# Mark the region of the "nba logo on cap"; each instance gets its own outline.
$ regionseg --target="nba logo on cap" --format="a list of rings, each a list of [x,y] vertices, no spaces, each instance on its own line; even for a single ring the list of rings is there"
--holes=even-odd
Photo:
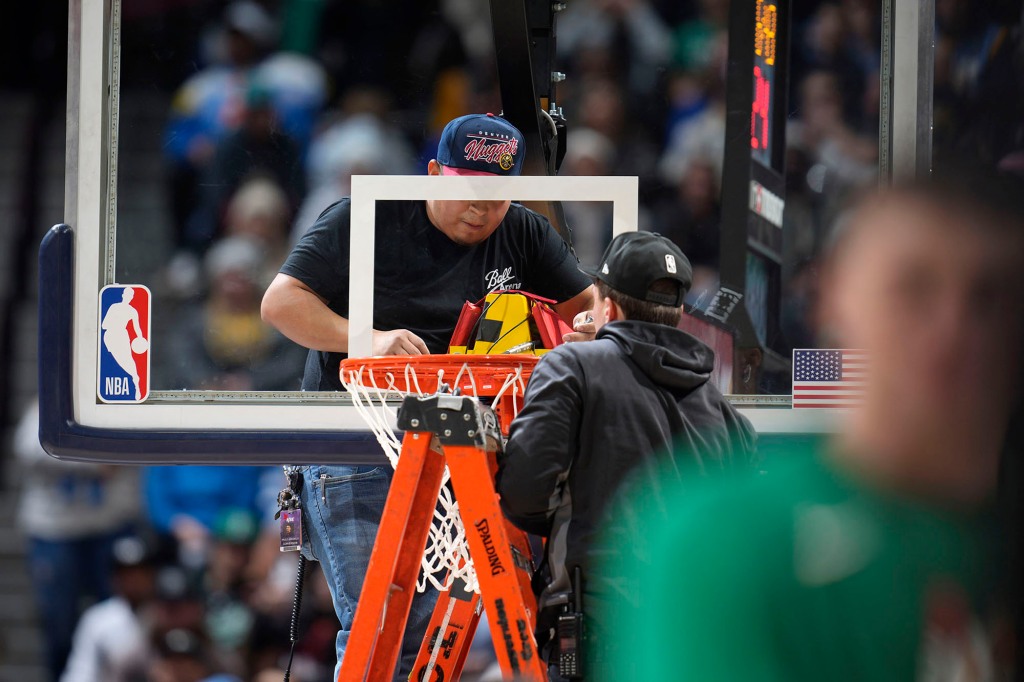
[[[151,295],[149,289],[141,285],[108,285],[100,291],[99,321],[98,396],[101,401],[109,403],[135,403],[144,401],[149,394],[150,364],[149,341],[150,337]]]

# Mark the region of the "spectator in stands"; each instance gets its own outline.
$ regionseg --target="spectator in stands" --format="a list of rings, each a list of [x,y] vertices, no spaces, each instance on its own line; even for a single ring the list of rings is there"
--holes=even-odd
[[[842,116],[856,128],[862,111],[862,99],[869,72],[877,69],[877,64],[863,63],[851,49],[852,38],[847,18],[852,13],[837,2],[825,2],[820,5],[814,15],[800,34],[793,53],[791,72],[798,83],[807,75],[815,71],[828,71],[836,78],[842,103]]]
[[[138,521],[140,509],[137,471],[133,468],[68,462],[50,457],[39,444],[39,401],[33,401],[21,419],[13,440],[13,450],[24,470],[21,501],[18,507],[18,525],[28,538],[30,575],[43,633],[47,669],[50,681],[59,679],[71,650],[76,624],[85,605],[105,600],[112,596],[110,575],[113,567],[113,546],[116,539],[127,534]]]
[[[243,669],[244,647],[248,640],[254,621],[253,611],[248,602],[252,591],[261,588],[260,584],[250,582],[246,571],[260,528],[259,519],[249,511],[238,509],[230,509],[225,511],[217,521],[212,533],[213,538],[209,562],[204,576],[203,589],[206,600],[205,630],[208,634],[210,647],[216,649],[226,658],[231,659],[233,669],[239,670]]]
[[[1020,114],[1024,105],[1020,84],[1024,81],[1024,64],[1021,59],[1021,14],[1019,4],[1009,17],[999,17],[998,6],[1012,7],[1015,3],[979,3],[966,0],[939,0],[936,4],[935,81],[935,133],[937,144],[994,163],[1018,146],[1024,134],[1024,122]]]
[[[728,0],[699,0],[698,14],[690,20],[681,23],[675,28],[673,38],[673,65],[688,72],[698,73],[714,66],[714,54],[718,44],[727,29],[729,4]]]
[[[208,650],[208,645],[201,634],[184,628],[177,628],[167,632],[157,639],[156,656],[149,670],[149,682],[242,682],[240,677],[230,674],[219,672],[219,667],[212,659]]]
[[[470,62],[477,64],[487,63],[493,60],[493,34],[488,7],[471,0],[440,0],[440,11],[450,24],[457,30]],[[441,115],[439,127],[443,128],[443,123],[458,115],[457,112],[466,110],[466,106],[456,107],[454,112],[437,112]]]
[[[174,362],[166,384],[178,388],[217,390],[297,390],[304,361],[304,351],[260,319],[260,302],[265,285],[262,280],[267,267],[261,245],[246,237],[230,237],[216,244],[203,259],[209,285],[209,297],[202,302],[187,306],[180,311],[177,324],[168,340]],[[287,223],[280,223],[280,229],[284,229]]]
[[[295,648],[293,671],[293,679],[299,673],[302,679],[313,680],[331,679],[336,661],[335,641],[339,625],[326,581],[317,562],[310,562],[306,564],[305,593],[299,617],[299,631],[303,633]],[[292,560],[286,574],[271,579],[251,595],[250,602],[256,616],[248,644],[249,659],[247,668],[251,671],[275,670],[286,666],[289,654],[289,638],[293,589],[295,581],[295,564]],[[284,553],[288,558],[295,559],[294,553]]]
[[[846,43],[848,52],[854,61],[859,64],[862,71],[869,79],[878,73],[880,62],[881,23],[880,19],[881,5],[874,0],[842,0],[843,21],[847,31]]]
[[[335,183],[341,171],[351,164],[350,157],[359,160],[369,156],[386,168],[388,173],[408,173],[415,164],[414,153],[401,129],[393,122],[397,115],[393,107],[392,98],[387,91],[366,87],[351,88],[344,94],[336,111],[329,112],[322,118],[321,125],[310,148],[307,163],[308,184],[312,191]],[[370,144],[378,146],[378,155],[369,155]]]
[[[242,125],[218,143],[210,166],[201,179],[203,188],[200,204],[189,220],[187,234],[190,244],[203,251],[214,238],[220,234],[228,201],[244,182],[253,178],[268,178],[284,189],[288,195],[290,210],[298,206],[305,194],[305,180],[299,145],[296,140],[279,128],[277,116],[270,100],[271,94],[261,82],[251,80],[246,97]]]
[[[717,271],[719,260],[720,238],[720,190],[713,162],[697,158],[690,161],[675,188],[675,192],[656,205],[652,212],[651,229],[669,238],[687,254],[695,268],[695,283],[699,279],[696,268],[706,268]]]
[[[256,285],[262,292],[274,277],[279,266],[290,251],[290,220],[293,213],[287,195],[278,183],[266,177],[257,177],[244,182],[231,198],[227,207],[224,234],[227,239],[238,238],[247,239],[259,246],[262,252],[262,264]]]
[[[665,145],[658,163],[658,174],[662,182],[671,187],[677,186],[693,161],[711,162],[714,170],[716,184],[721,182],[724,159],[725,119],[725,75],[728,46],[726,33],[721,29],[710,37],[704,59],[693,67],[676,66],[668,76],[666,92],[669,104]]]
[[[649,229],[664,235],[681,247],[690,258],[693,266],[693,282],[686,298],[687,303],[704,310],[719,288],[720,217],[719,187],[714,162],[697,157],[688,161],[673,191],[652,204]]]
[[[877,140],[861,135],[848,124],[843,114],[843,99],[840,80],[832,71],[817,70],[808,74],[800,84],[800,119],[788,131],[793,143],[809,151],[813,159],[821,165],[829,182],[840,188],[860,187],[877,177]]]
[[[173,632],[180,631],[190,633],[200,641],[204,655],[204,667],[210,663],[220,670],[228,670],[232,664],[238,665],[238,658],[225,655],[210,646],[206,628],[207,610],[207,595],[203,583],[204,573],[193,568],[175,563],[164,563],[156,573],[156,588],[149,619],[147,623],[149,636],[155,655],[151,660],[153,664],[160,663],[160,654],[166,654],[167,637]],[[193,650],[190,646],[185,653],[192,654]],[[232,672],[244,672],[238,668]]]
[[[574,249],[581,262],[597,262],[612,238],[611,205],[604,202],[566,202],[563,206],[567,224],[571,227]],[[615,151],[614,145],[605,135],[588,128],[575,128],[568,133],[566,154],[559,171],[560,176],[606,176],[612,174]]]
[[[178,246],[200,251],[205,249],[216,229],[217,210],[224,207],[216,202],[225,199],[245,174],[245,170],[239,175],[237,159],[232,152],[258,143],[273,168],[279,169],[276,159],[302,153],[311,135],[315,118],[326,98],[326,79],[322,67],[302,55],[273,53],[277,38],[277,27],[273,17],[259,4],[250,0],[234,0],[225,11],[223,21],[226,46],[223,59],[189,78],[176,92],[165,136],[165,145],[172,167],[172,202],[178,234]],[[301,165],[293,170],[284,170],[280,181],[294,193],[293,202],[301,199]],[[225,192],[210,192],[206,197],[198,189],[212,171],[215,179],[235,181]],[[227,137],[247,126],[249,131],[223,150],[218,169],[214,170],[218,147]],[[206,203],[205,214],[196,215],[196,208]],[[268,146],[267,127],[275,126]],[[281,142],[282,135],[291,142]]]
[[[580,127],[591,129],[603,135],[613,143],[615,150],[610,172],[616,175],[637,175],[643,184],[652,177],[657,159],[658,148],[644,126],[639,124],[633,115],[635,103],[631,102],[620,84],[610,78],[598,78],[581,84],[579,100],[575,106],[579,111]]]
[[[599,60],[617,71],[628,97],[649,102],[657,90],[659,72],[670,62],[672,51],[672,40],[669,28],[648,0],[593,0],[589,2],[570,3],[558,20],[558,47],[560,55],[567,60],[582,56],[584,60],[593,59],[595,51],[610,57]]]
[[[153,605],[156,571],[153,553],[145,542],[136,535],[119,538],[114,544],[112,553],[114,566],[113,576],[114,596],[91,607],[84,613],[75,631],[73,649],[60,682],[137,682],[145,677],[152,655],[146,627]]]
[[[348,114],[325,129],[315,137],[311,145],[307,165],[311,191],[302,205],[294,224],[292,242],[297,241],[324,210],[339,199],[351,193],[351,176],[361,174],[410,174],[414,167],[414,154],[411,147],[399,130],[385,120],[387,103],[381,102],[381,106]],[[370,104],[368,100],[381,98],[367,91],[359,98],[363,100],[363,108]],[[345,108],[351,110],[357,103],[353,97]]]
[[[241,509],[262,519],[259,494],[261,479],[266,467],[244,466],[157,466],[146,468],[142,474],[149,522],[163,540],[165,547],[175,552],[182,565],[199,575],[207,564],[213,540],[212,532],[218,519],[230,509]]]
[[[242,1],[231,4],[224,14],[224,63],[210,66],[187,80],[175,95],[165,137],[165,147],[172,163],[172,200],[180,245],[186,245],[185,227],[199,200],[198,182],[215,156],[217,142],[241,124],[244,107],[244,96],[248,73],[272,47],[276,38],[276,28],[271,17],[255,2]]]

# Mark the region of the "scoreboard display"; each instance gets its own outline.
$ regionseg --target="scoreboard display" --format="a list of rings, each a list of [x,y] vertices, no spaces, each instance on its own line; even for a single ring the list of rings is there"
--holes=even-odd
[[[772,167],[773,139],[772,131],[775,100],[775,68],[777,57],[778,3],[756,0],[755,13],[752,107],[751,112],[751,157],[766,167]]]
[[[730,3],[725,159],[723,164],[720,270],[721,290],[706,313],[736,328],[738,346],[771,349],[779,344],[778,326],[785,201],[785,141],[789,53],[790,0],[746,0]]]

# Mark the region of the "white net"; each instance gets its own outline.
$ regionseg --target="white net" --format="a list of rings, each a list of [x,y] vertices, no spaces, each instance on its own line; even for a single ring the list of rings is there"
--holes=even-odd
[[[393,466],[397,466],[403,442],[393,429],[401,397],[407,395],[426,396],[436,388],[447,389],[446,383],[465,394],[480,398],[486,394],[494,409],[505,396],[510,396],[513,414],[517,413],[526,385],[522,364],[511,367],[495,393],[493,385],[479,386],[468,361],[448,381],[443,370],[439,370],[427,381],[422,381],[411,363],[407,363],[401,376],[393,371],[376,371],[364,365],[354,369],[342,369],[341,379],[361,417],[369,427]],[[478,582],[466,541],[466,534],[458,506],[449,485],[449,471],[446,465],[430,531],[417,587],[422,592],[429,581],[437,590],[447,590],[457,578],[463,579],[470,591],[479,592]]]

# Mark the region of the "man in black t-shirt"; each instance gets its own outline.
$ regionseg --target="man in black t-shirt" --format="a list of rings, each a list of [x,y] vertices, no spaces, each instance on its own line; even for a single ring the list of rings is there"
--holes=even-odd
[[[566,341],[592,339],[593,325],[582,320],[592,304],[588,278],[578,271],[576,258],[544,217],[510,201],[423,201],[377,202],[372,354],[381,355],[444,353],[464,302],[478,300],[494,289],[519,289],[558,301],[554,309],[569,323],[579,322]],[[303,380],[303,390],[342,390],[338,368],[348,349],[350,201],[345,198],[327,209],[296,246],[263,297],[262,318],[297,343],[310,349]],[[342,628],[337,641],[339,669],[392,474],[390,467],[302,466],[304,484],[300,495],[306,532],[303,551],[308,557],[322,562]],[[451,121],[442,132],[437,158],[428,164],[429,175],[519,175],[525,146],[521,132],[502,118],[489,114],[464,116]],[[408,679],[437,595],[429,591],[414,598],[395,680]]]
[[[478,243],[461,244],[432,222],[431,205],[450,202],[392,201],[377,203],[374,296],[374,330],[373,355],[445,353],[464,301],[476,301],[493,289],[519,289],[564,302],[556,307],[568,321],[590,302],[580,288],[586,286],[567,247],[545,218],[519,205],[506,202],[485,202],[505,205],[489,208],[479,218],[473,210],[465,211],[475,220],[493,222],[493,233]],[[277,285],[313,292],[334,314],[315,324],[301,324],[298,332],[270,317],[286,335],[311,348],[303,383],[304,390],[343,390],[337,373],[346,343],[316,345],[320,328],[339,339],[347,333],[349,267],[348,261],[350,200],[345,198],[328,208],[293,250],[267,295],[264,310]],[[312,311],[291,308],[287,313],[300,318]],[[483,217],[504,210],[504,217]]]

